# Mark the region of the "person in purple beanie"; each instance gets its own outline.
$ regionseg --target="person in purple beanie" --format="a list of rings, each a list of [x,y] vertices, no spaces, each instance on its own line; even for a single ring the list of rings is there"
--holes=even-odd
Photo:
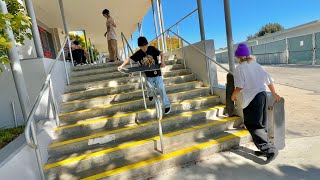
[[[260,151],[255,151],[256,156],[266,156],[267,158],[266,162],[268,163],[275,159],[278,154],[278,151],[273,144],[269,141],[268,137],[267,124],[267,102],[266,85],[267,85],[276,101],[280,101],[281,97],[277,94],[273,85],[273,81],[269,74],[257,63],[254,57],[250,55],[250,51],[246,44],[240,43],[235,51],[235,55],[239,63],[235,70],[234,77],[235,89],[231,97],[233,101],[237,101],[237,95],[242,91],[243,99],[242,104],[244,119],[244,123],[251,135],[254,143]]]

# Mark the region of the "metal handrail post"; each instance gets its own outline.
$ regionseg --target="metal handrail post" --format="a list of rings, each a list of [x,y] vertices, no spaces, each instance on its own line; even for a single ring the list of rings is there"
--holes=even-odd
[[[181,41],[179,37],[178,39],[178,44],[179,48],[182,48]],[[179,26],[179,24],[176,25],[177,34],[180,35]]]
[[[163,138],[163,133],[161,121],[162,119],[162,108],[159,100],[157,99],[156,103],[157,109],[156,107],[157,113],[158,122],[159,132],[160,142],[162,154],[166,153],[165,152]]]
[[[142,73],[140,71],[139,76],[140,74],[140,80],[142,91],[144,103],[145,109],[147,109],[146,99],[145,96],[144,85],[142,77]]]
[[[16,112],[15,108],[15,104],[14,100],[11,104],[12,109],[13,113],[14,120],[15,126],[16,127],[18,127],[17,122]]]
[[[74,62],[72,52],[72,45],[69,35],[67,35],[67,39],[69,48],[70,57],[73,68],[74,66]]]
[[[92,43],[90,38],[89,37],[90,47],[90,54],[91,56],[92,62],[94,65],[95,60],[94,56],[93,47]]]
[[[88,59],[87,60],[89,61],[88,64],[91,64],[91,59],[90,52],[88,44],[87,35],[86,37],[86,32],[87,31],[83,30],[85,42],[86,48],[88,52]]]
[[[171,55],[173,51],[172,40],[172,39],[170,35],[170,32],[168,32],[168,36],[170,45],[170,49]]]
[[[130,55],[129,54],[130,50],[132,54],[133,52],[133,50],[131,48],[129,43],[123,33],[121,33],[121,35],[123,39],[127,45],[128,50],[128,54],[127,59]],[[130,67],[132,67],[132,63],[130,59]],[[125,47],[125,44],[124,45]]]
[[[55,117],[56,125],[59,126],[60,126],[60,120],[59,118],[57,106],[55,98],[52,84],[52,80],[50,78],[49,83],[49,91],[51,95],[52,98],[53,110]]]
[[[41,159],[41,154],[40,149],[38,143],[37,135],[35,127],[36,126],[34,121],[32,121],[31,126],[31,132],[33,140],[33,142],[35,146],[36,159],[37,159],[38,166],[42,180],[45,180],[45,177],[43,168]]]
[[[66,75],[67,85],[69,85],[70,84],[69,75],[67,70],[66,59],[64,51],[62,51],[63,58],[65,71]]]

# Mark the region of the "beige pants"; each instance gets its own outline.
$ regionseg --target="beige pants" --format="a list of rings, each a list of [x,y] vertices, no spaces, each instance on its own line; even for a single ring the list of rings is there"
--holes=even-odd
[[[110,61],[111,60],[117,61],[118,59],[118,53],[117,40],[113,39],[109,39],[111,40],[108,40],[108,47]]]

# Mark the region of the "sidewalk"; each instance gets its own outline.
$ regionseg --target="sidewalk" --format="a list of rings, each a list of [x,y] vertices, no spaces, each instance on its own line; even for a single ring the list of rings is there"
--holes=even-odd
[[[320,136],[310,137],[288,139],[286,148],[282,150],[276,160],[267,165],[260,165],[266,158],[259,158],[251,154],[247,154],[247,147],[242,147],[238,150],[233,150],[230,152],[225,152],[218,154],[216,154],[201,161],[196,164],[191,164],[187,167],[181,168],[172,168],[161,174],[157,174],[155,178],[157,180],[237,180],[276,180],[280,179],[293,180],[318,180],[320,176],[320,157],[319,153],[320,149]],[[248,144],[248,148],[254,150],[257,148],[252,144]]]

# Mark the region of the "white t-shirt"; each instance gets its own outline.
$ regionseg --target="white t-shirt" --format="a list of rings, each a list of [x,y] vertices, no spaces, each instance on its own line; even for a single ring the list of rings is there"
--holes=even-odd
[[[109,17],[111,18],[107,19],[106,23],[107,29],[107,40],[111,40],[112,39],[117,40],[117,36],[115,30],[115,28],[112,23],[114,23],[114,22],[113,18]]]
[[[273,80],[267,72],[255,61],[250,61],[252,62],[244,62],[236,67],[234,76],[235,86],[236,87],[242,88],[243,100],[242,107],[245,108],[247,107],[257,94],[261,92],[266,91],[266,85],[268,85],[272,84]]]

